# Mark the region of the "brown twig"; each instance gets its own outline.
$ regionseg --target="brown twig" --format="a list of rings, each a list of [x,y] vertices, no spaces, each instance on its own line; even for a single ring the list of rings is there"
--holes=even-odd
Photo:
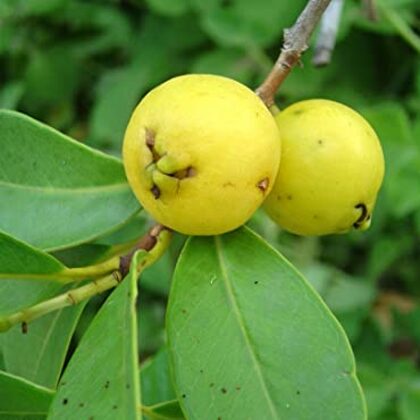
[[[333,50],[335,46],[338,29],[343,8],[344,0],[332,0],[322,16],[320,24],[320,30],[317,37],[314,54],[312,61],[313,65],[317,67],[323,67],[330,63]]]
[[[363,11],[367,18],[372,21],[375,22],[379,20],[378,13],[375,3],[375,0],[362,0],[363,2]]]
[[[167,228],[160,224],[156,224],[142,237],[136,245],[129,253],[125,255],[120,257],[120,261],[119,270],[123,278],[128,274],[131,262],[134,255],[136,251],[141,250],[150,251],[155,245],[157,241],[157,238],[162,230],[167,229]]]
[[[288,75],[293,67],[298,63],[303,52],[307,49],[309,39],[321,17],[331,0],[309,0],[306,6],[292,27],[284,31],[284,43],[280,54],[271,71],[264,81],[256,91],[257,94],[270,109],[274,104],[274,96],[278,88]]]

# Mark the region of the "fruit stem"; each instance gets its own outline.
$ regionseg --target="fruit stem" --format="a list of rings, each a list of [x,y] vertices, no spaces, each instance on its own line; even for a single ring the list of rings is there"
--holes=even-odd
[[[22,332],[26,333],[28,323],[40,317],[49,313],[63,308],[67,306],[75,305],[86,299],[90,298],[105,291],[117,286],[128,273],[131,262],[136,253],[140,251],[144,253],[143,259],[139,263],[138,273],[140,273],[147,267],[153,264],[167,249],[170,242],[171,232],[161,225],[156,225],[143,237],[130,253],[123,257],[119,258],[119,268],[114,268],[113,272],[101,278],[92,281],[80,287],[72,289],[62,294],[40,303],[4,317],[0,317],[0,332],[6,331],[16,324],[22,324]]]
[[[308,41],[323,13],[332,0],[309,0],[306,6],[292,27],[284,30],[284,42],[279,56],[271,71],[261,85],[257,88],[256,92],[269,109],[274,103],[274,96],[279,87],[287,77],[291,70],[299,61],[302,54],[308,47]]]

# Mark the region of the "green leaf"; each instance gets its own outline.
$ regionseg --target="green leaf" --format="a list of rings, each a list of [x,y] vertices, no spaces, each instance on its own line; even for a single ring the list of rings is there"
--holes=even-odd
[[[11,109],[15,109],[17,106],[22,96],[24,91],[24,87],[22,83],[17,81],[15,82],[11,82],[4,85],[0,92],[0,108]],[[0,38],[2,35],[0,32]],[[1,51],[1,45],[0,48]]]
[[[418,53],[420,53],[420,38],[412,28],[411,30],[410,24],[404,17],[405,14],[402,14],[400,10],[397,10],[382,3],[386,2],[379,2],[380,7],[379,8],[383,16],[395,30],[405,42],[409,45]]]
[[[170,296],[167,314],[167,325],[170,355],[178,398],[188,418],[227,418],[231,420],[248,418],[275,419],[281,418],[300,419],[316,418],[323,419],[366,419],[365,406],[360,386],[356,378],[354,360],[347,338],[337,321],[316,293],[298,272],[281,255],[248,229],[244,228],[216,238],[195,237],[189,240],[178,263]]]
[[[53,391],[35,384],[13,375],[0,371],[0,418],[4,419],[21,418],[22,415],[26,418],[33,418],[33,416],[44,416],[46,415],[53,396]]]
[[[417,385],[417,387],[413,387],[402,394],[399,403],[399,412],[402,420],[417,420],[419,416],[420,410],[420,389]]]
[[[10,111],[0,111],[0,166],[2,170],[0,174],[0,229],[17,238],[42,249],[54,249],[63,248],[87,241],[116,228],[136,212],[139,206],[126,181],[122,165],[118,160],[91,149],[24,115]]]
[[[55,388],[65,360],[72,336],[86,303],[82,303],[76,306],[66,308],[43,317],[29,324],[27,333],[23,335],[19,327],[14,327],[9,331],[0,335],[0,349],[3,353],[4,363],[4,369],[34,382],[51,388]],[[0,314],[8,314],[33,305],[67,290],[68,287],[42,280],[14,280],[0,279]],[[83,258],[74,250],[67,250],[65,260],[70,266],[79,265],[81,261],[87,264],[95,263],[98,258],[98,253],[88,254],[85,245]],[[25,257],[30,262],[30,255]],[[58,262],[53,259],[55,264]]]
[[[188,11],[190,7],[189,0],[145,0],[151,10],[159,14],[170,16],[178,16],[184,14]]]
[[[368,408],[369,418],[376,419],[390,406],[395,391],[394,386],[386,375],[372,366],[365,364],[361,364],[358,368],[358,374],[365,393]]]
[[[87,302],[82,302],[76,306],[65,308],[43,317],[36,321],[29,324],[27,333],[23,334],[18,326],[0,336],[0,340],[4,358],[5,368],[7,371],[25,378],[38,384],[51,388],[55,388],[58,382],[60,374],[64,364],[70,341],[75,329],[81,313]]]
[[[72,101],[78,87],[80,77],[82,73],[80,65],[73,52],[69,49],[67,45],[62,45],[51,49],[34,52],[26,69],[25,82],[26,97],[30,100],[31,107],[35,112],[38,107],[46,105],[55,107],[59,104]]]
[[[127,420],[134,419],[140,419],[140,390],[138,368],[136,303],[137,291],[137,266],[146,253],[138,253],[132,264],[130,273],[111,295],[96,316],[83,336],[81,341],[64,373],[57,392],[52,404],[48,419],[53,420],[89,418],[93,417],[98,419],[119,418]]]
[[[153,84],[161,81],[169,75],[170,69],[165,65],[164,60],[158,53],[147,57],[139,63],[106,73],[100,82],[98,89],[97,100],[91,116],[91,134],[96,142],[119,145],[123,139],[125,130],[132,112],[139,99]]]
[[[0,258],[0,278],[12,275],[27,274],[29,273],[39,275],[45,274],[50,275],[62,271],[66,267],[50,255],[10,236],[0,231],[0,247],[1,251]]]
[[[252,45],[268,46],[272,42],[280,42],[282,31],[293,24],[305,4],[305,0],[297,0],[293,2],[285,2],[274,0],[260,0],[258,3],[253,0],[233,0],[230,5],[226,7],[221,1],[217,7],[210,8],[203,17],[203,28],[213,40],[222,45],[227,46],[237,46],[248,47]]]
[[[219,74],[220,75],[231,78],[245,84],[249,84],[250,83],[255,72],[255,63],[242,51],[235,49],[222,49],[217,49],[201,54],[193,64],[191,71],[193,73]]]
[[[0,315],[6,315],[36,304],[55,295],[64,290],[63,285],[50,282],[52,281],[38,280],[12,279],[0,279]],[[0,340],[4,335],[0,333]]]
[[[166,401],[155,405],[150,407],[144,407],[144,414],[146,414],[146,418],[152,420],[181,420],[185,419],[179,403],[176,399],[171,401]]]
[[[24,16],[35,16],[47,14],[54,12],[63,7],[69,0],[2,0],[6,4],[2,6],[6,9],[10,7],[10,13],[16,14]]]
[[[414,143],[412,128],[407,114],[400,105],[386,103],[378,106],[367,109],[363,112],[364,115],[372,125],[380,138],[384,151],[386,166],[384,185],[384,189],[387,195],[387,206],[392,214],[400,218],[420,208],[420,196],[418,193],[418,169],[420,166],[420,155],[418,146]]]
[[[175,400],[176,396],[170,375],[169,366],[168,353],[166,348],[164,348],[152,358],[145,362],[142,366],[140,373],[142,400],[143,405],[151,406],[159,403],[163,401]]]

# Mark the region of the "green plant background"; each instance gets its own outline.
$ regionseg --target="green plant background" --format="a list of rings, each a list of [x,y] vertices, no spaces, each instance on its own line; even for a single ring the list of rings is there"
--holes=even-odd
[[[359,377],[366,394],[371,419],[418,419],[420,411],[420,308],[417,303],[420,287],[420,5],[419,0],[378,0],[379,22],[371,22],[364,17],[359,0],[346,0],[336,47],[331,64],[320,70],[311,65],[312,49],[303,57],[303,66],[295,69],[279,91],[277,102],[280,108],[301,99],[319,97],[341,101],[362,113],[375,128],[383,144],[386,161],[386,178],[379,197],[371,228],[368,232],[321,238],[301,238],[282,232],[262,213],[258,212],[249,224],[292,261],[316,288],[343,325],[351,341],[356,357]],[[124,129],[133,107],[150,88],[172,76],[190,72],[216,73],[234,78],[254,88],[269,70],[279,51],[283,28],[290,26],[306,1],[259,0],[120,0],[2,0],[0,6],[0,107],[24,112],[89,145],[119,157]],[[170,280],[176,258],[185,239],[179,235],[163,260],[145,272],[141,285],[139,340],[142,360],[160,350],[164,342],[164,317]],[[149,221],[145,215],[134,219],[117,233],[102,237],[84,248],[55,252],[59,259],[70,264],[80,255],[91,255],[91,260],[105,248],[140,235]],[[80,320],[72,346],[76,345],[103,300],[99,297],[89,303]],[[142,378],[147,395],[154,381]],[[153,377],[153,367],[147,369]]]

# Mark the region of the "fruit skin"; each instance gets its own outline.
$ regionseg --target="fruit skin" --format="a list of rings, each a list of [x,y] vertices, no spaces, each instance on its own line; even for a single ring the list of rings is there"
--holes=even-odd
[[[250,89],[231,79],[212,75],[186,75],[171,79],[151,91],[136,108],[126,130],[123,148],[123,157],[127,178],[135,194],[143,206],[158,222],[179,232],[191,235],[216,235],[235,229],[247,221],[269,193],[277,173],[280,159],[280,144],[279,131],[274,119],[263,103]]]
[[[282,160],[275,184],[263,207],[273,220],[286,230],[301,235],[322,235],[346,232],[353,228],[364,230],[369,227],[376,197],[384,176],[384,159],[382,149],[377,135],[365,119],[351,108],[330,100],[314,99],[295,103],[275,116],[282,136]]]

